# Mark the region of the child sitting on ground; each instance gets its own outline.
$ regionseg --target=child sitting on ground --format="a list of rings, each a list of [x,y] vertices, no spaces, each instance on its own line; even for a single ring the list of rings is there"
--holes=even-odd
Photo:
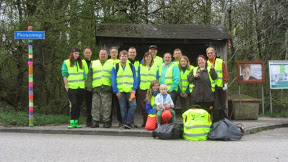
[[[172,99],[170,95],[167,92],[167,85],[163,84],[161,84],[159,90],[160,88],[160,92],[155,98],[155,103],[157,107],[157,126],[158,128],[161,124],[161,116],[163,111],[166,110],[170,110],[172,117],[171,122],[174,123],[176,122],[176,118],[175,111],[171,108],[174,108],[174,104]]]

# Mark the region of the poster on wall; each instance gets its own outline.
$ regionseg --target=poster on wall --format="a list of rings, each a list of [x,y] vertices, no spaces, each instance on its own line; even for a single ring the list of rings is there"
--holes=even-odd
[[[288,89],[288,60],[269,60],[269,73],[270,85],[270,89]]]
[[[263,83],[265,82],[264,67],[264,61],[237,61],[237,77],[238,83]]]

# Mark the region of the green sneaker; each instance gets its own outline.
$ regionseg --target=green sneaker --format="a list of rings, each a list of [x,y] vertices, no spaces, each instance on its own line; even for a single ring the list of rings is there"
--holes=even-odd
[[[82,128],[82,126],[78,124],[78,121],[80,120],[75,120],[74,124],[74,128]]]
[[[74,128],[74,120],[70,120],[70,125],[68,126],[69,130],[70,128]]]

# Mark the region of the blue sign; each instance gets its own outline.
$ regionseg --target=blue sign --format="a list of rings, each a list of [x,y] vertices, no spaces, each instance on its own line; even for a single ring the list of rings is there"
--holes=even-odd
[[[15,31],[14,34],[14,39],[45,39],[45,32],[43,31]]]

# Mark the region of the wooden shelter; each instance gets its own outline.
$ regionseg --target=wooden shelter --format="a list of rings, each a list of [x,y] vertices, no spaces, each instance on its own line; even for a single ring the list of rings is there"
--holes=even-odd
[[[119,51],[125,49],[126,51],[130,47],[135,47],[137,50],[137,59],[141,60],[145,52],[147,52],[150,45],[156,45],[158,48],[158,53],[157,55],[162,57],[165,52],[169,52],[173,54],[174,49],[179,48],[181,49],[183,54],[189,57],[191,64],[196,65],[196,57],[200,54],[206,55],[205,49],[210,46],[214,47],[217,55],[227,61],[227,41],[231,39],[231,35],[220,26],[210,25],[177,24],[105,24],[101,23],[96,25],[96,41],[100,48],[109,50],[110,46],[115,46],[119,48]]]

